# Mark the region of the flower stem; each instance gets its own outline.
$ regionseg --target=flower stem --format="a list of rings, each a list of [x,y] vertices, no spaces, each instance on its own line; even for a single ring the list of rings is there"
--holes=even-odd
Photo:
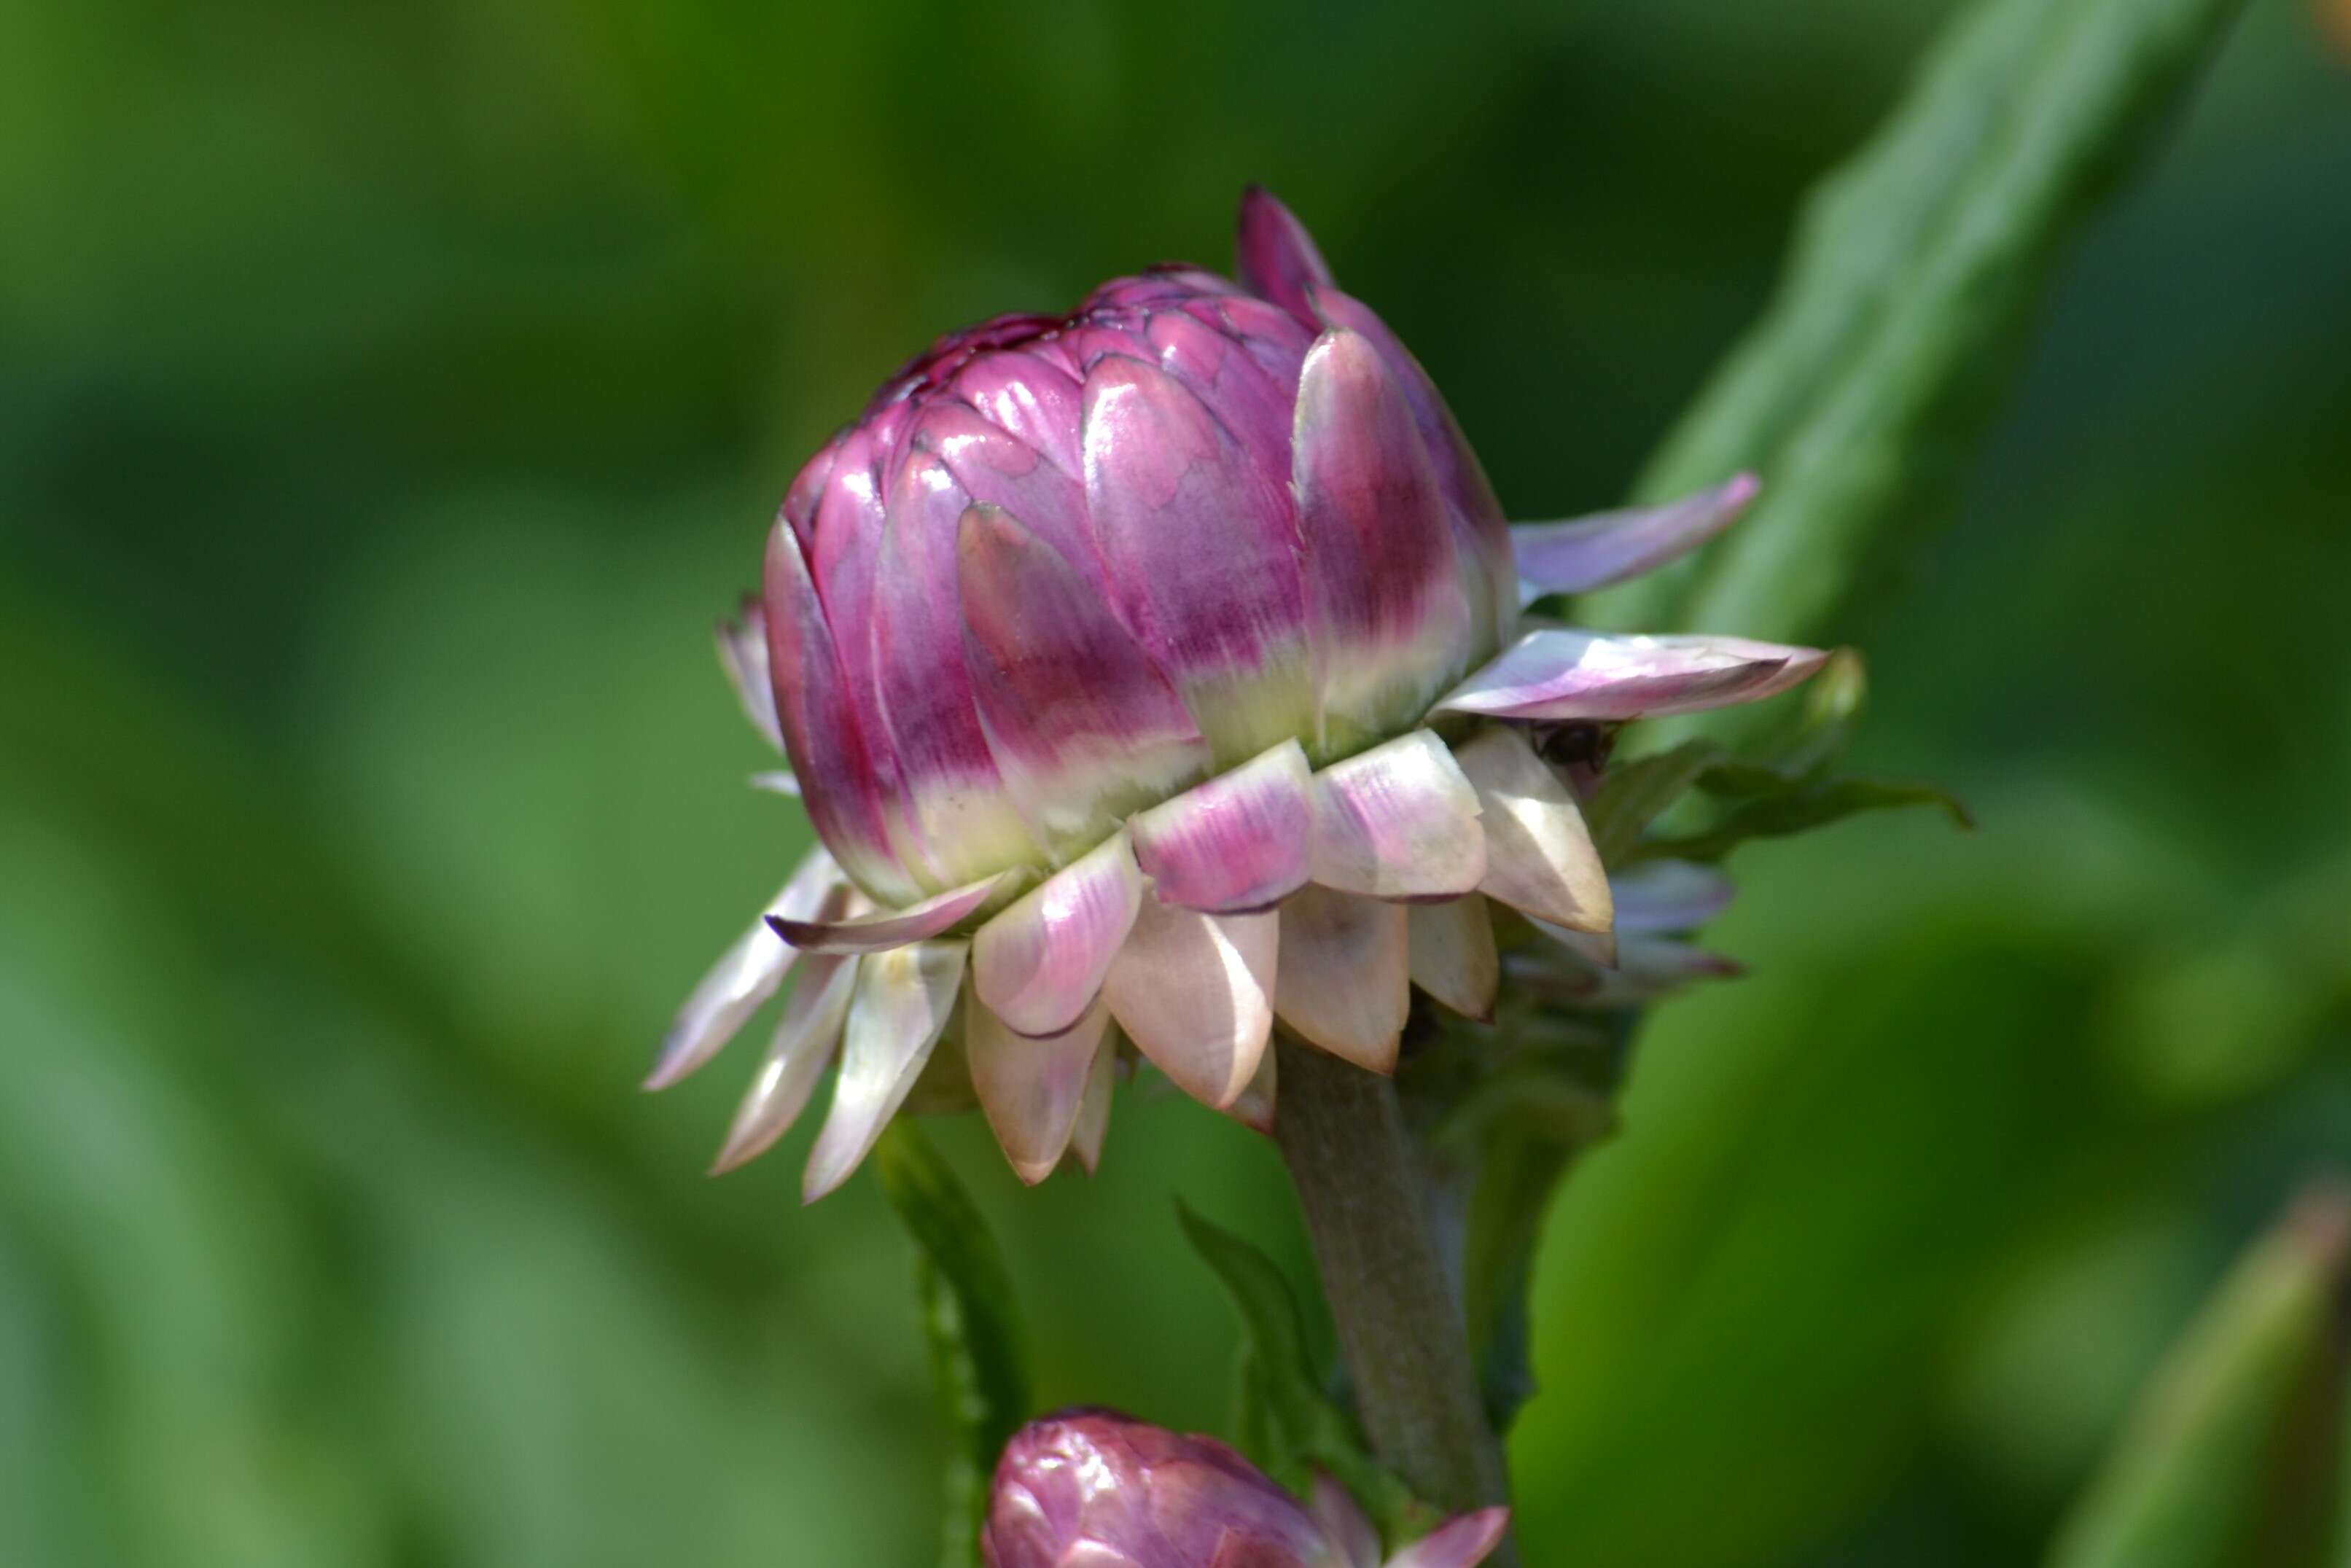
[[[1508,1481],[1500,1445],[1484,1412],[1464,1325],[1421,1196],[1416,1155],[1392,1082],[1286,1038],[1279,1038],[1277,1140],[1301,1199],[1314,1255],[1366,1437],[1378,1458],[1423,1500],[1451,1513],[1508,1501]],[[1515,1552],[1508,1541],[1488,1562],[1499,1568],[1515,1565]]]

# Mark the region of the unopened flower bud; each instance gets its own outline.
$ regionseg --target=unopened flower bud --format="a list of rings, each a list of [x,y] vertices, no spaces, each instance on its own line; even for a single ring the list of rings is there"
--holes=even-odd
[[[1322,1482],[1310,1510],[1226,1445],[1209,1438],[1178,1434],[1102,1409],[1078,1409],[1042,1418],[1021,1429],[1007,1447],[994,1478],[982,1551],[988,1568],[1383,1568],[1377,1536],[1353,1501],[1334,1483]],[[1386,1568],[1471,1568],[1491,1551],[1507,1527],[1507,1511],[1496,1508],[1464,1516],[1386,1560]]]

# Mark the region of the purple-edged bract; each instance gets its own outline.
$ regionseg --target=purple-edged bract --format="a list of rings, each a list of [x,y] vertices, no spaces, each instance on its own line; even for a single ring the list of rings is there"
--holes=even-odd
[[[822,843],[687,1001],[648,1082],[664,1087],[708,1060],[799,963],[802,973],[718,1161],[729,1168],[772,1145],[837,1058],[836,1089],[803,1182],[810,1199],[844,1181],[912,1092],[965,1076],[1017,1172],[1035,1182],[1073,1150],[1090,1167],[1099,1155],[1121,1038],[1193,1096],[1262,1123],[1272,1106],[1272,1023],[1373,1071],[1393,1068],[1413,986],[1465,1016],[1489,1014],[1499,975],[1489,898],[1611,959],[1614,906],[1573,793],[1526,737],[1536,723],[1620,721],[1761,699],[1810,675],[1823,654],[1729,637],[1612,635],[1520,622],[1533,592],[1582,591],[1654,568],[1727,528],[1755,493],[1747,475],[1675,504],[1512,529],[1436,387],[1376,315],[1338,289],[1305,229],[1272,196],[1252,189],[1240,209],[1238,280],[1176,267],[1107,282],[1068,316],[1007,316],[947,337],[900,371],[798,476],[769,538],[763,594],[720,631],[720,653],[747,711],[792,767],[761,781],[799,792]]]
[[[1012,1437],[995,1472],[981,1547],[987,1568],[1473,1568],[1491,1552],[1508,1525],[1508,1510],[1495,1507],[1458,1517],[1384,1559],[1374,1528],[1343,1490],[1327,1478],[1318,1478],[1311,1501],[1302,1505],[1228,1446],[1210,1438],[1178,1434],[1105,1410],[1079,1408],[1034,1421]]]

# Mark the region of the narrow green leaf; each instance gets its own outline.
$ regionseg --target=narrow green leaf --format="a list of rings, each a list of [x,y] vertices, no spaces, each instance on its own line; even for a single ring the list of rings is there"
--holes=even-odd
[[[1708,769],[1732,762],[1732,755],[1716,742],[1698,739],[1610,767],[1603,775],[1599,789],[1584,809],[1587,828],[1604,863],[1612,867],[1627,863],[1650,823],[1686,795]]]
[[[1274,1412],[1275,1392],[1268,1386],[1268,1376],[1259,1358],[1245,1350],[1236,1369],[1234,1435],[1237,1446],[1247,1454],[1262,1458],[1288,1451],[1288,1443]]]
[[[1244,1395],[1259,1405],[1249,1424],[1261,1428],[1273,1446],[1260,1457],[1271,1474],[1292,1469],[1284,1480],[1301,1479],[1292,1468],[1313,1433],[1332,1414],[1312,1373],[1301,1314],[1286,1277],[1270,1259],[1246,1240],[1205,1219],[1178,1200],[1178,1218],[1193,1249],[1216,1272],[1239,1312],[1244,1326]]]
[[[1326,1396],[1310,1354],[1301,1307],[1281,1269],[1255,1246],[1197,1215],[1178,1200],[1178,1218],[1193,1249],[1220,1279],[1243,1320],[1244,1336],[1237,1433],[1240,1445],[1271,1477],[1295,1491],[1303,1491],[1316,1469],[1327,1471],[1350,1490],[1392,1539],[1434,1521],[1401,1482],[1369,1457],[1347,1416]]]
[[[1514,1048],[1506,1061],[1493,1065],[1494,1041],[1479,1040],[1471,1057],[1480,1064],[1471,1081],[1448,1088],[1443,1108],[1423,1136],[1435,1168],[1456,1185],[1464,1201],[1459,1242],[1463,1314],[1490,1421],[1504,1432],[1535,1386],[1528,1356],[1526,1295],[1532,1253],[1552,1192],[1576,1159],[1614,1132],[1625,1037],[1582,1021],[1570,1033],[1512,1016],[1502,1025]]]
[[[2316,1562],[2336,1467],[2326,1449],[2339,1427],[2341,1312],[2351,1254],[2351,1194],[2329,1188],[2307,1196],[2243,1258],[2165,1362],[2102,1471],[2064,1525],[2051,1558],[2053,1568],[2218,1568],[2250,1562]]]
[[[1576,1157],[1614,1126],[1614,1109],[1605,1098],[1577,1091],[1586,1131],[1573,1134],[1558,1124],[1541,1126],[1515,1122],[1490,1134],[1478,1166],[1463,1240],[1464,1311],[1489,1417],[1499,1431],[1507,1433],[1520,1407],[1537,1389],[1531,1368],[1528,1295],[1536,1241],[1552,1194]]]
[[[2143,156],[2242,0],[1983,0],[1935,49],[1904,103],[1866,147],[1821,185],[1805,208],[1776,299],[1667,439],[1635,488],[1645,500],[1680,495],[1750,467],[1766,482],[1755,512],[1694,560],[1588,598],[1577,609],[1587,623],[1646,630],[1703,626],[1784,640],[1815,636],[1838,624],[1890,548],[1947,516],[1989,429],[2032,323],[2093,214]]]
[[[1929,784],[1836,775],[1832,771],[1856,723],[1866,692],[1865,666],[1855,649],[1839,649],[1806,689],[1802,706],[1779,734],[1737,751],[1717,740],[1697,737],[1610,769],[1586,811],[1588,825],[1605,864],[1619,868],[1659,856],[1713,862],[1749,839],[1791,835],[1863,811],[1924,804],[1941,807],[1961,828],[1974,825],[1965,807],[1948,792]],[[1675,820],[1676,834],[1644,835],[1693,788],[1734,805],[1711,819]]]
[[[952,1172],[910,1120],[899,1117],[888,1125],[871,1157],[883,1191],[918,1247],[916,1281],[924,1327],[942,1406],[956,1439],[948,1470],[942,1562],[946,1568],[968,1568],[978,1561],[978,1532],[985,1517],[987,1481],[999,1452],[1029,1412],[1029,1400],[1017,1314],[1008,1274],[990,1233]]]
[[[1782,787],[1777,793],[1765,793],[1752,765],[1735,765],[1726,770],[1737,782],[1737,791],[1749,797],[1711,826],[1688,833],[1649,838],[1633,846],[1620,864],[1662,857],[1711,862],[1749,840],[1794,835],[1863,812],[1919,805],[1938,806],[1959,827],[1972,828],[1973,820],[1964,806],[1946,790],[1928,783],[1855,777],[1835,778]],[[1701,788],[1710,787],[1711,772],[1700,777]]]
[[[1835,775],[1832,770],[1857,717],[1866,685],[1861,660],[1852,650],[1840,650],[1817,677],[1802,709],[1778,737],[1739,751],[1708,737],[1693,738],[1608,768],[1584,815],[1604,863],[1618,868],[1661,856],[1712,862],[1749,839],[1784,836],[1827,824],[1857,812],[1919,804],[1938,805],[1962,828],[1974,825],[1965,807],[1948,792],[1929,784]],[[1694,789],[1733,805],[1712,820],[1676,821],[1677,833],[1648,837],[1651,828]]]

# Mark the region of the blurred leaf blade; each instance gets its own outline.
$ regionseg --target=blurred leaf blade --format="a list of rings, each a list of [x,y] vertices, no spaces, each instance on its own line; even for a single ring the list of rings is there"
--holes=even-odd
[[[950,1168],[911,1122],[902,1116],[889,1124],[872,1157],[883,1191],[918,1247],[917,1287],[924,1328],[943,1409],[956,1443],[947,1474],[942,1562],[946,1568],[966,1568],[978,1562],[978,1532],[985,1517],[988,1479],[1003,1447],[1029,1413],[1028,1382],[1009,1274],[992,1236]]]
[[[2327,1528],[2325,1501],[2337,1467],[2321,1461],[2332,1429],[2313,1445],[2306,1428],[2339,1427],[2341,1306],[2351,1265],[2351,1191],[2327,1186],[2309,1193],[2242,1258],[2161,1366],[2105,1468],[2063,1529],[2051,1556],[2052,1568],[2211,1568],[2250,1561],[2316,1561],[2315,1552],[2296,1551]]]
[[[1581,1083],[1562,1072],[1520,1072],[1483,1085],[1482,1094],[1503,1101],[1481,1133],[1463,1241],[1464,1310],[1491,1420],[1505,1434],[1538,1385],[1531,1361],[1529,1288],[1541,1223],[1558,1185],[1583,1153],[1614,1134],[1616,1124],[1613,1086]]]
[[[1682,799],[1708,769],[1728,761],[1731,755],[1715,741],[1694,739],[1612,768],[1603,776],[1600,789],[1584,808],[1588,826],[1603,862],[1615,867],[1625,863],[1652,821]]]
[[[1759,636],[1813,637],[1838,622],[1892,544],[1940,520],[1981,444],[2030,329],[2090,218],[2147,151],[2243,0],[1987,0],[1966,16],[1928,59],[1908,98],[1875,140],[1820,186],[1807,206],[1775,301],[1666,441],[1635,488],[1642,499],[1684,494],[1745,467],[1762,474],[1766,488],[1752,515],[1697,559],[1585,601],[1583,617],[1608,626],[1715,626]]]
[[[1938,807],[1959,828],[1971,828],[1974,822],[1965,808],[1949,792],[1931,783],[1859,777],[1839,777],[1792,785],[1746,799],[1714,825],[1695,832],[1651,839],[1636,846],[1628,857],[1633,861],[1661,857],[1711,862],[1750,840],[1789,836],[1829,825],[1858,813],[1922,805]]]

